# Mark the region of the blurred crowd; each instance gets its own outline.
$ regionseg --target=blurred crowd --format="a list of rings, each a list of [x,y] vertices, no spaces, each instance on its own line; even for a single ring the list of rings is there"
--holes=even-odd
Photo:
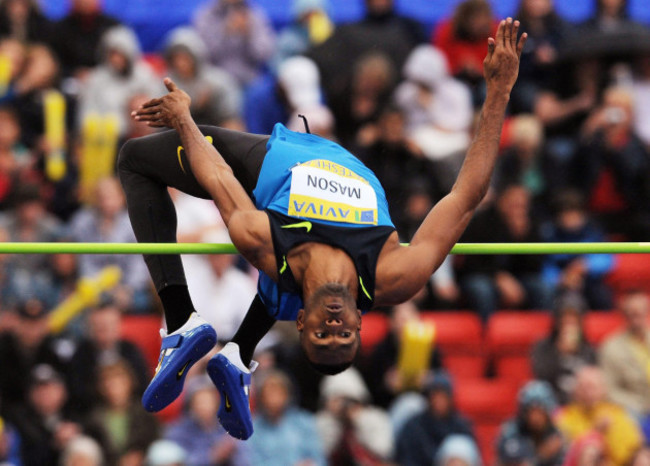
[[[613,255],[504,255],[449,257],[414,300],[394,308],[377,310],[390,315],[390,332],[347,372],[322,380],[302,359],[290,329],[280,325],[262,342],[254,388],[255,436],[245,444],[229,438],[215,419],[220,397],[198,365],[189,377],[181,407],[173,416],[152,416],[138,404],[153,369],[138,345],[126,340],[120,329],[125,316],[160,316],[159,304],[140,255],[0,255],[0,465],[121,464],[432,465],[482,465],[473,425],[455,409],[455,386],[436,347],[415,383],[406,383],[398,367],[403,328],[423,310],[472,309],[485,324],[498,309],[554,311],[553,332],[533,349],[531,362],[535,379],[520,388],[516,417],[504,425],[493,445],[498,464],[650,465],[650,356],[649,301],[642,288],[614,294],[606,279],[616,263]],[[364,18],[348,24],[333,24],[325,0],[286,0],[295,20],[279,28],[253,0],[206,0],[187,24],[170,31],[159,53],[143,54],[133,27],[103,13],[101,0],[70,0],[70,12],[58,22],[46,18],[35,0],[0,0],[0,241],[135,242],[114,163],[122,142],[153,132],[128,116],[147,99],[163,95],[162,76],[169,76],[192,97],[192,114],[197,122],[268,135],[277,121],[296,131],[307,130],[341,143],[375,171],[384,188],[400,238],[407,243],[431,207],[451,189],[472,137],[485,90],[481,72],[487,41],[499,22],[487,0],[458,0],[449,16],[432,26],[398,13],[392,0],[364,0]],[[519,0],[515,16],[529,35],[501,140],[502,151],[489,193],[461,242],[541,242],[644,241],[650,236],[650,29],[629,16],[627,0],[594,0],[594,16],[582,24],[569,23],[554,11],[553,0]],[[231,338],[255,294],[256,273],[238,256],[184,257],[189,287],[198,310],[215,326],[221,341]],[[178,212],[179,242],[230,242],[222,220],[212,204],[175,191],[171,193]],[[585,339],[581,320],[588,309],[623,311],[627,327],[596,349]]]

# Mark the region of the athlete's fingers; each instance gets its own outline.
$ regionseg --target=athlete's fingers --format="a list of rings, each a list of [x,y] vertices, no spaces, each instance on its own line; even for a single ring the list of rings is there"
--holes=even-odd
[[[495,39],[491,37],[489,38],[488,39],[488,60],[490,60],[494,52],[495,48]]]
[[[133,118],[138,121],[153,121],[160,120],[161,118],[160,114],[156,113],[154,114],[137,115]]]
[[[137,115],[142,115],[156,113],[160,112],[161,110],[160,106],[153,106],[145,108],[141,108],[134,112],[133,113]]]
[[[496,43],[503,45],[504,41],[505,31],[505,24],[506,24],[505,20],[502,20],[499,24],[497,31],[495,44]]]
[[[511,45],[514,50],[516,50],[518,34],[520,24],[521,23],[517,20],[513,22],[512,34],[511,39]]]
[[[168,77],[167,76],[164,80],[164,83],[169,92],[172,92],[178,89],[175,83]]]
[[[142,104],[140,108],[146,108],[158,105],[162,102],[162,99],[158,98],[154,98]]]
[[[517,50],[516,48],[517,54],[520,58],[526,42],[528,35],[524,32],[521,36],[517,45]]]
[[[154,127],[159,128],[168,126],[163,122],[159,121],[150,121],[146,124],[150,127]]]
[[[512,18],[508,17],[506,21],[504,39],[504,46],[508,46],[511,42],[512,38]]]

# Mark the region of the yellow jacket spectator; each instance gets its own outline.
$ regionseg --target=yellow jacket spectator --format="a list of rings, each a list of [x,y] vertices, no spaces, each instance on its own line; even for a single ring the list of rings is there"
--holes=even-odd
[[[643,444],[642,435],[638,426],[635,421],[623,408],[618,405],[605,401],[605,384],[601,370],[594,366],[588,366],[578,372],[572,402],[560,411],[557,416],[557,425],[570,442],[576,442],[586,435],[596,432],[601,434],[605,441],[607,459],[613,464],[620,465],[627,464],[637,449]]]

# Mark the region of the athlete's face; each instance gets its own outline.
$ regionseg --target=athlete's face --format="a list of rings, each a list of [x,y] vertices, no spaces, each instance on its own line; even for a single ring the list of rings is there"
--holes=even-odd
[[[333,365],[334,364],[342,364],[352,361],[358,349],[360,342],[359,333],[361,325],[361,315],[352,296],[346,288],[338,284],[328,284],[318,289],[306,302],[305,309],[300,310],[296,321],[300,336],[301,344],[307,357],[312,363]]]

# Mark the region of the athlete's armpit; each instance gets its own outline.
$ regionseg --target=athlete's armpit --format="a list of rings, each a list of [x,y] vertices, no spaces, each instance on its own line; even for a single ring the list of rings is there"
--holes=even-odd
[[[265,212],[258,210],[243,210],[234,212],[230,219],[228,228],[231,239],[238,250],[246,260],[256,268],[263,271],[273,279],[277,279],[277,270],[271,235],[269,219]]]

